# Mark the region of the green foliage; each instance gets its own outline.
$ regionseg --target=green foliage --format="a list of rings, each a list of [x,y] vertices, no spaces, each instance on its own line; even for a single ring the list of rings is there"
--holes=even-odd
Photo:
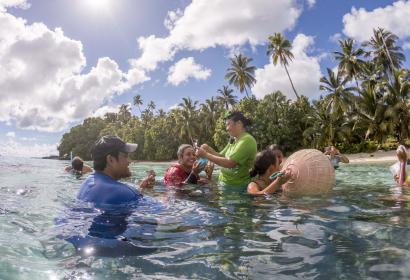
[[[140,95],[133,96],[133,104],[141,116],[134,116],[129,105],[122,105],[117,113],[108,113],[102,118],[89,118],[63,135],[58,149],[61,158],[71,153],[90,160],[90,149],[94,142],[103,135],[117,135],[127,142],[139,143],[139,147],[132,157],[143,160],[167,160],[174,159],[179,145],[197,139],[202,143],[207,143],[220,151],[227,143],[230,138],[225,129],[224,115],[228,109],[240,111],[254,122],[249,131],[256,139],[260,150],[274,143],[282,145],[287,154],[303,147],[321,149],[325,146],[336,145],[343,153],[372,152],[378,149],[395,149],[399,143],[410,144],[410,75],[408,70],[401,68],[405,58],[401,48],[397,46],[397,36],[388,31],[379,28],[375,30],[372,38],[361,47],[356,46],[354,41],[348,38],[340,42],[340,51],[334,52],[335,59],[339,64],[337,73],[328,68],[326,76],[320,79],[320,89],[324,95],[311,103],[305,96],[298,96],[286,67],[293,59],[290,41],[278,33],[268,38],[268,53],[274,64],[280,63],[285,69],[297,99],[294,102],[278,91],[266,95],[261,99],[257,99],[253,96],[243,98],[238,102],[228,85],[217,90],[218,96],[207,99],[201,103],[188,97],[181,100],[178,107],[167,112],[160,109],[155,113],[156,105],[151,101],[146,103],[145,110],[140,110],[143,103]],[[229,84],[248,95],[248,91],[256,81],[254,77],[255,67],[250,65],[252,59],[242,55],[238,55],[230,60],[231,64],[225,77]]]

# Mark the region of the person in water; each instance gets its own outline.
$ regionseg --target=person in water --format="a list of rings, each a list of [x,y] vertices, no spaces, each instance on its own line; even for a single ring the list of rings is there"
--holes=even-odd
[[[395,180],[399,186],[406,187],[410,186],[410,175],[408,175],[407,170],[407,151],[405,145],[401,145],[397,148],[396,153],[399,163],[399,168],[398,173],[395,174],[394,177]]]
[[[240,112],[236,111],[237,112],[229,112],[225,118],[226,130],[232,138],[222,151],[218,153],[212,148],[206,144],[203,144],[196,152],[197,157],[202,157],[222,167],[220,173],[218,180],[221,183],[228,186],[247,186],[250,181],[249,171],[252,168],[257,150],[257,146],[255,138],[247,132],[247,128],[251,125],[251,121]]]
[[[91,167],[84,163],[84,161],[79,157],[77,156],[73,158],[71,162],[71,166],[67,166],[63,169],[67,172],[70,172],[76,174],[82,175],[93,171],[93,169]]]
[[[270,148],[263,151],[259,152],[256,156],[254,167],[250,173],[250,177],[255,178],[248,184],[247,191],[249,194],[256,195],[260,195],[265,194],[274,193],[281,190],[281,185],[285,183],[289,180],[291,175],[289,170],[285,170],[281,175],[273,179],[270,179],[270,176],[276,172],[280,171],[280,166],[279,161],[277,157],[273,151]]]
[[[135,202],[142,198],[142,194],[133,187],[117,181],[123,178],[131,176],[129,168],[130,161],[128,155],[137,149],[137,144],[126,143],[116,136],[102,136],[94,145],[91,152],[95,172],[90,175],[82,184],[78,193],[77,198],[82,201],[98,204],[105,204],[116,205]],[[140,184],[140,188],[148,187],[153,178],[145,178]]]
[[[213,168],[206,169],[208,179],[200,177],[199,174],[205,167],[200,164],[196,159],[195,152],[193,146],[187,144],[183,144],[178,148],[177,155],[178,159],[178,163],[171,166],[167,170],[164,176],[164,184],[168,186],[181,186],[186,183],[193,184],[203,184],[207,183],[211,179],[212,175]]]
[[[279,166],[282,166],[283,160],[284,158],[283,149],[280,145],[276,144],[273,144],[269,146],[269,148],[275,155],[278,162]]]
[[[340,162],[345,163],[349,163],[349,159],[345,156],[341,154],[339,150],[335,147],[333,146],[329,146],[331,147],[326,147],[325,150],[324,154],[327,155],[332,164],[332,165],[334,168],[335,169],[339,168],[339,164]]]

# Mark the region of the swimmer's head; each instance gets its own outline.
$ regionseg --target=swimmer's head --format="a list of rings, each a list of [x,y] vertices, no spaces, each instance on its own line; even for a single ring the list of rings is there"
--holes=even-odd
[[[72,168],[76,171],[77,171],[81,172],[83,168],[84,163],[82,159],[80,157],[76,156],[77,157],[74,157],[71,163],[72,164]]]
[[[407,150],[405,146],[403,145],[399,145],[397,149],[396,148],[396,153],[398,157],[407,159]]]
[[[275,154],[272,150],[268,149],[262,151],[257,154],[255,160],[254,167],[251,171],[249,176],[254,177],[258,175],[264,175],[268,170],[270,168],[273,166],[275,169],[279,169],[279,164],[277,158]],[[271,171],[274,172],[275,170]]]

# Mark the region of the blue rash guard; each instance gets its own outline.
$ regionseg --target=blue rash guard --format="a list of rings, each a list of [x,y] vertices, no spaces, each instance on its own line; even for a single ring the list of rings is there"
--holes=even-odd
[[[96,171],[89,176],[82,184],[79,192],[77,196],[78,199],[87,202],[91,202],[97,204],[109,204],[116,205],[128,203],[135,202],[142,198],[142,194],[133,188],[127,185],[122,183],[115,180],[111,177],[101,172]]]

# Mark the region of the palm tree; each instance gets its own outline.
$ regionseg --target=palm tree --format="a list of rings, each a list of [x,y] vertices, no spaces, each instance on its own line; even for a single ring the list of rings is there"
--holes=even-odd
[[[128,122],[131,118],[131,110],[129,105],[127,104],[122,104],[119,109],[119,113],[118,114],[119,119],[123,124]]]
[[[147,106],[147,110],[151,111],[152,113],[153,111],[156,107],[155,103],[152,101],[150,101]]]
[[[292,80],[288,71],[287,66],[289,62],[293,60],[294,56],[290,49],[292,46],[289,40],[288,40],[280,33],[276,33],[268,37],[269,42],[267,51],[267,55],[272,57],[272,63],[276,66],[278,62],[284,67],[292,87],[292,88],[298,100],[299,96],[295,88]]]
[[[143,101],[140,94],[138,94],[134,96],[133,101],[134,107],[135,105],[138,109],[141,115],[141,112],[142,114],[140,106],[143,105]]]
[[[230,108],[228,107],[235,105],[237,101],[235,96],[232,94],[233,90],[234,89],[231,89],[227,86],[223,86],[223,88],[222,89],[218,89],[217,92],[221,95],[217,97],[217,99],[225,108],[227,110]]]
[[[328,78],[324,77],[320,79],[321,84],[319,89],[328,92],[325,98],[325,104],[330,107],[333,114],[336,119],[341,116],[348,111],[349,104],[351,103],[353,97],[352,90],[355,88],[351,87],[345,87],[346,83],[349,81],[349,77],[342,78],[342,75],[339,71],[336,76],[335,74],[331,69],[327,68]]]
[[[198,101],[192,101],[192,99],[188,97],[184,98],[183,97],[183,102],[178,105],[181,109],[181,119],[182,123],[180,123],[182,131],[182,133],[185,132],[188,137],[189,141],[193,142],[193,132],[197,128],[198,124],[195,120],[196,120],[196,106],[198,103]]]
[[[389,107],[387,113],[392,118],[395,125],[395,130],[397,138],[400,143],[404,143],[404,141],[409,135],[410,111],[410,82],[408,70],[402,69],[401,70],[395,71],[393,73],[392,81],[387,84],[387,91],[385,95],[385,99],[388,106]]]
[[[354,41],[351,39],[347,39],[345,40],[338,40],[342,51],[340,52],[334,52],[335,56],[335,59],[339,61],[338,71],[344,74],[351,80],[354,78],[356,83],[356,86],[359,87],[357,78],[364,66],[365,61],[359,58],[366,53],[362,48],[354,49]]]
[[[219,115],[218,113],[220,110],[218,102],[213,98],[215,97],[211,97],[211,99],[207,99],[204,101],[206,102],[201,104],[201,112],[202,116],[203,124],[205,128],[208,133],[209,139],[213,137],[215,125],[218,119]]]
[[[230,59],[231,63],[231,67],[227,69],[227,74],[226,72],[225,78],[231,86],[232,84],[242,93],[245,91],[247,97],[249,97],[248,93],[248,89],[252,87],[256,81],[254,77],[254,73],[257,67],[247,65],[253,60],[241,54],[238,55],[235,55],[235,57]]]
[[[364,43],[364,46],[369,46],[371,49],[371,54],[375,63],[382,66],[385,71],[386,75],[392,75],[393,71],[400,68],[405,60],[405,57],[402,51],[402,48],[396,45],[396,42],[399,38],[394,34],[381,28],[373,29],[373,36],[369,41]]]

